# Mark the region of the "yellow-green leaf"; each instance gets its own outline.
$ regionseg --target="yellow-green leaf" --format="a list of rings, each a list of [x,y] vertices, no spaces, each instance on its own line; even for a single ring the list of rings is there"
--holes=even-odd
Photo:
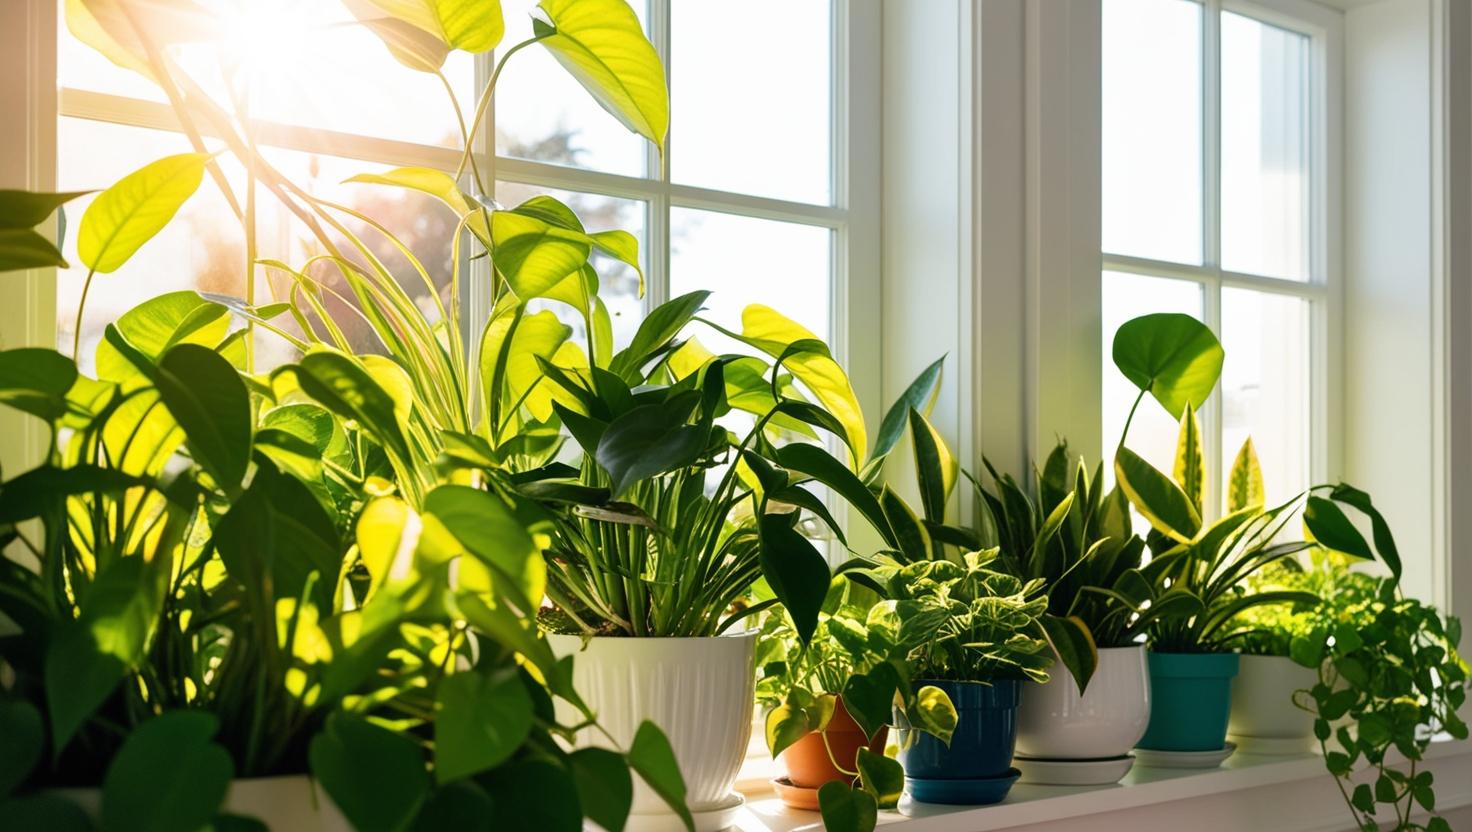
[[[589,235],[595,247],[606,254],[632,267],[639,277],[639,297],[643,296],[645,289],[645,277],[639,263],[638,244],[637,238],[628,232],[620,230],[609,230]]]
[[[420,72],[435,74],[442,68],[450,49],[439,37],[409,23],[385,15],[366,0],[344,0],[345,4],[359,20],[382,40],[393,58],[405,67]]]
[[[358,520],[356,528],[360,556],[370,575],[370,594],[397,570],[405,570],[413,561],[414,550],[418,540],[419,518],[406,503],[396,497],[383,497],[374,500],[365,507]]]
[[[1201,523],[1199,515],[1184,492],[1174,482],[1126,447],[1120,447],[1116,453],[1115,470],[1118,483],[1134,507],[1161,532],[1180,542],[1189,542],[1200,529]]]
[[[1227,500],[1229,513],[1251,506],[1261,506],[1265,504],[1265,492],[1262,474],[1254,444],[1249,436],[1244,442],[1233,463],[1229,476]]]
[[[539,218],[511,211],[497,211],[492,213],[493,263],[517,297],[524,301],[541,296],[586,263],[591,250],[589,238],[583,233],[553,225]]]
[[[1197,511],[1198,515],[1202,512],[1204,484],[1204,458],[1200,435],[1200,425],[1194,408],[1188,404],[1182,413],[1173,473],[1175,480]]]
[[[420,167],[401,167],[378,174],[370,173],[357,174],[346,179],[344,183],[361,183],[385,185],[415,190],[437,198],[452,208],[458,215],[463,216],[473,208],[460,190],[455,179],[443,171]]]
[[[473,53],[489,51],[497,46],[504,35],[504,21],[499,0],[369,0],[377,7],[388,14],[434,36],[447,46]]]
[[[143,44],[137,35],[133,20],[137,20],[159,49],[172,44],[220,40],[221,26],[218,18],[192,0],[151,0],[147,2],[132,2],[125,12],[121,0],[66,0],[65,15],[67,27],[76,38],[94,49],[116,65],[154,79]]]
[[[813,353],[802,353],[788,358],[783,364],[843,426],[851,443],[854,468],[858,468],[867,447],[867,434],[863,413],[848,377],[839,364],[829,356]],[[743,312],[743,337],[773,357],[779,357],[787,346],[797,341],[818,339],[813,333],[770,307],[752,303]]]
[[[100,273],[110,273],[120,267],[145,243],[166,226],[186,200],[198,189],[209,157],[206,153],[186,153],[160,159],[124,177],[97,197],[82,216],[78,238],[78,254],[83,264]]]
[[[606,110],[631,130],[649,139],[662,153],[669,124],[669,99],[663,66],[632,8],[623,0],[541,0],[539,5],[552,24],[534,20],[534,29],[541,42],[569,73],[573,75]]]

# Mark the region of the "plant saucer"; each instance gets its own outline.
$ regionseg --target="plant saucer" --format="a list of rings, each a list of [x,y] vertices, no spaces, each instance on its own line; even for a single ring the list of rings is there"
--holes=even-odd
[[[1016,766],[1022,773],[1022,782],[1034,784],[1061,785],[1106,785],[1116,783],[1131,769],[1135,761],[1134,755],[1126,755],[1122,757],[1077,760],[1016,757],[1014,761]]]
[[[780,777],[772,778],[771,782],[780,800],[786,805],[793,808],[816,811],[820,808],[817,788],[799,786],[792,783],[786,775]]]
[[[1206,751],[1177,751],[1150,749],[1138,747],[1133,752],[1139,764],[1143,766],[1173,768],[1196,768],[1203,769],[1216,768],[1236,751],[1237,745],[1233,742],[1227,742],[1224,748]]]
[[[1007,773],[998,777],[975,779],[919,779],[905,776],[905,789],[916,802],[955,805],[984,805],[998,803],[1002,801],[1022,773],[1016,768],[1010,768]]]

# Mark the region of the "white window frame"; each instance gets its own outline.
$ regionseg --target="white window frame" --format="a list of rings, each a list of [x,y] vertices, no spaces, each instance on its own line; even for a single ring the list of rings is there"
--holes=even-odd
[[[1202,170],[1202,265],[1195,265],[1103,252],[1102,270],[1197,283],[1202,290],[1204,322],[1220,336],[1222,289],[1239,288],[1306,300],[1310,309],[1310,376],[1309,474],[1312,482],[1321,482],[1339,471],[1341,425],[1339,352],[1343,288],[1340,242],[1341,143],[1342,21],[1337,13],[1305,0],[1196,0],[1202,8],[1201,90]],[[1221,72],[1220,21],[1222,12],[1233,12],[1310,38],[1309,100],[1310,228],[1308,280],[1300,281],[1229,271],[1221,268],[1220,163]],[[1222,443],[1222,394],[1214,390],[1201,412],[1207,459],[1224,461]],[[1213,517],[1219,508],[1219,482],[1206,483],[1206,510]]]
[[[849,334],[879,331],[879,261],[878,240],[879,174],[879,77],[877,63],[865,57],[879,54],[878,0],[832,0],[830,161],[831,205],[813,205],[671,183],[667,160],[648,148],[648,179],[493,155],[494,128],[480,130],[473,153],[492,180],[640,200],[647,204],[643,256],[647,287],[644,310],[669,298],[669,224],[671,208],[685,207],[825,228],[831,230],[829,337],[837,358],[848,367],[865,412],[879,412],[878,338],[851,338]],[[28,141],[6,141],[0,159],[3,186],[42,190],[55,189],[57,165],[56,124],[61,116],[179,132],[179,123],[167,104],[87,90],[57,88],[58,0],[22,0],[0,4],[0,31],[5,31],[0,66],[9,78],[26,78],[24,85],[8,85],[25,100],[7,104],[6,113],[24,112],[8,129],[30,136]],[[399,166],[420,166],[454,172],[462,153],[457,149],[256,120],[259,145]],[[25,333],[24,343],[53,346],[55,327],[55,269],[35,270],[23,280],[0,282],[0,300],[25,319],[5,330]],[[7,470],[24,470],[21,460],[36,461],[44,447],[44,431],[4,432],[0,447]],[[670,72],[670,0],[648,0],[650,38]],[[489,297],[474,291],[466,300],[474,333],[489,313]],[[494,55],[477,57],[477,90],[489,79]],[[673,130],[667,152],[677,152],[678,132]],[[466,281],[473,288],[486,281]]]

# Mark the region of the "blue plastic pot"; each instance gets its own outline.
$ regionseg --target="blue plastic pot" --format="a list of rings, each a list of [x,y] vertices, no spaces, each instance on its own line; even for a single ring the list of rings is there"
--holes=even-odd
[[[958,723],[949,747],[931,735],[911,729],[907,730],[902,716],[897,714],[899,751],[898,758],[905,770],[907,780],[981,780],[1006,778],[1010,774],[1018,726],[1017,713],[1023,682],[1016,680],[1001,680],[989,683],[918,680],[914,684],[918,687],[929,685],[940,688],[949,696],[958,713]],[[918,799],[922,799],[912,788],[912,794]]]
[[[1149,725],[1145,734],[1138,744],[1140,748],[1169,751],[1216,751],[1225,747],[1230,711],[1232,679],[1238,674],[1239,656],[1234,653],[1204,653],[1196,654],[1151,652],[1148,657],[1152,700]]]

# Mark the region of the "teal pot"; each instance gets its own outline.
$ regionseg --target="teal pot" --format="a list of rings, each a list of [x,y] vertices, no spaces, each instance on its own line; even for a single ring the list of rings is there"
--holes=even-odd
[[[916,686],[934,686],[944,691],[950,698],[958,713],[958,722],[949,747],[931,735],[909,728],[901,713],[896,712],[899,763],[903,765],[913,797],[924,800],[913,781],[956,780],[976,781],[1004,779],[1010,776],[1018,723],[1017,713],[1023,684],[1017,680],[1000,680],[990,683],[918,680]]]
[[[1231,708],[1232,681],[1239,669],[1239,656],[1234,653],[1169,653],[1151,652],[1148,656],[1152,702],[1148,727],[1138,746],[1145,749],[1185,752],[1217,751],[1225,747]]]

